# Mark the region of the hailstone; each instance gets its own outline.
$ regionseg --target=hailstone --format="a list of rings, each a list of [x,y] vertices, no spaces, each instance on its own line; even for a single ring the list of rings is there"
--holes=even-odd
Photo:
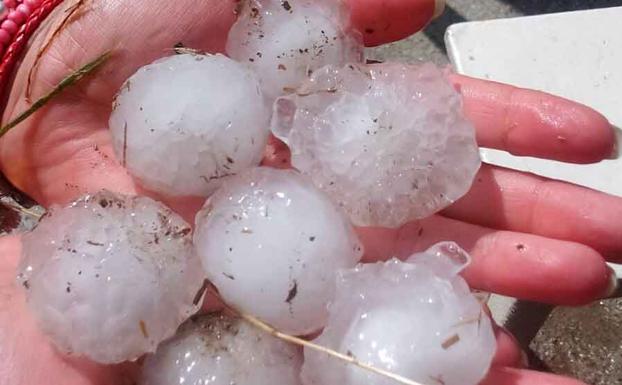
[[[335,299],[331,304],[328,324],[322,333],[314,342],[352,356],[361,361],[427,385],[477,385],[487,372],[496,348],[491,322],[483,312],[481,304],[470,292],[466,282],[457,274],[464,266],[466,253],[454,244],[448,243],[435,246],[424,254],[415,255],[406,264],[395,259],[384,263],[358,265],[357,269],[340,271]],[[324,354],[305,348],[302,375],[304,385],[394,385],[392,380],[333,359]]]
[[[328,64],[342,64],[363,61],[363,46],[360,34],[353,30],[350,25],[348,8],[339,0],[246,0],[241,3],[239,18],[230,31],[226,50],[228,55],[241,63],[245,63],[259,75],[263,91],[270,100],[293,90],[312,72]]]
[[[324,324],[327,314],[326,305],[333,295],[335,286],[335,276],[338,269],[354,267],[363,254],[362,246],[349,222],[337,207],[305,177],[292,170],[281,170],[261,167],[246,171],[225,181],[222,186],[206,203],[203,209],[197,215],[194,242],[209,279],[217,288],[224,301],[244,312],[254,315],[287,333],[301,335],[319,330]]]
[[[254,73],[242,65],[222,55],[179,54],[161,59],[138,70],[125,84],[116,98],[109,123],[116,155],[133,176],[147,189],[171,196],[208,196],[219,186],[221,178],[238,173],[246,168],[257,166],[261,160],[269,135],[270,108],[264,99],[257,78]]]
[[[311,176],[316,185],[326,192],[348,212],[355,225],[397,227],[408,221],[426,217],[448,206],[467,192],[480,165],[480,159],[473,126],[463,117],[460,97],[434,64],[412,65],[397,63],[368,65],[328,66],[314,73],[294,94],[280,98],[275,103],[272,125],[273,134],[290,146],[293,166]]]
[[[158,343],[174,334],[178,326],[197,309],[204,279],[199,259],[193,251],[190,225],[162,204],[145,197],[131,197],[104,191],[83,198],[65,207],[53,206],[34,230],[23,237],[23,257],[19,271],[18,280],[25,289],[27,301],[42,329],[62,352],[86,357],[102,363],[114,363],[137,358],[146,352],[154,351]]]
[[[301,351],[296,347],[279,340],[239,319],[224,315],[210,314],[190,320],[181,327],[176,336],[160,345],[156,353],[147,357],[143,367],[141,385],[171,385],[175,384],[192,385],[224,385],[241,384],[268,385],[300,385],[299,375],[302,358]]]

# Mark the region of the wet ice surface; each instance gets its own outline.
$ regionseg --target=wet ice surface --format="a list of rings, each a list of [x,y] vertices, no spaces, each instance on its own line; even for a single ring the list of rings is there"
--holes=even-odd
[[[148,356],[144,365],[141,385],[230,385],[235,384],[274,385],[298,385],[302,354],[298,348],[277,339],[236,318],[220,315],[207,315],[190,320],[182,326],[176,336],[162,344],[154,355]]]
[[[240,62],[245,63],[259,75],[264,93],[271,100],[294,89],[312,72],[328,64],[336,64],[340,65],[350,62],[360,62],[363,58],[363,44],[359,34],[349,27],[349,11],[339,0],[246,0],[241,3],[239,18],[230,31],[227,46],[227,52],[230,57]]]
[[[240,64],[221,55],[204,55],[182,54],[164,58],[142,68],[127,81],[117,97],[109,123],[116,155],[129,172],[150,190],[174,196],[207,196],[217,188],[222,177],[234,174],[246,168],[259,165],[269,134],[270,107],[264,101],[257,79],[253,73]]]
[[[354,267],[363,254],[362,246],[347,219],[325,195],[314,187],[310,180],[294,171],[265,168],[256,168],[225,181],[221,189],[211,197],[197,217],[194,241],[209,279],[217,288],[225,301],[242,311],[254,315],[287,333],[299,335],[319,330],[326,319],[326,304],[333,296],[336,270]]]
[[[311,176],[315,184],[346,209],[355,225],[396,227],[410,220],[426,217],[448,206],[467,192],[480,165],[479,154],[472,125],[463,117],[460,97],[445,78],[443,73],[432,64],[410,65],[395,63],[370,65],[348,65],[342,68],[329,66],[315,72],[295,93],[277,100],[272,122],[272,132],[291,147],[293,166]]]
[[[204,279],[199,260],[193,252],[190,226],[178,216],[162,205],[146,197],[134,198],[108,192],[101,192],[82,199],[67,207],[52,207],[33,232],[24,235],[22,260],[18,279],[25,290],[28,303],[43,330],[62,352],[88,357],[101,363],[112,363],[136,358],[146,352],[154,351],[159,342],[171,336],[182,322],[196,310],[196,296]]]
[[[445,243],[436,246],[425,253],[413,255],[406,264],[395,259],[384,263],[358,265],[356,269],[342,271],[339,275],[335,300],[331,303],[329,321],[323,332],[314,342],[355,357],[360,361],[391,371],[413,380],[430,385],[476,385],[484,376],[490,365],[496,346],[490,321],[482,310],[481,305],[471,293],[465,281],[457,274],[468,260],[465,253],[454,244]],[[305,360],[302,374],[304,385],[361,385],[393,385],[395,381],[334,360],[324,354],[305,349]]]

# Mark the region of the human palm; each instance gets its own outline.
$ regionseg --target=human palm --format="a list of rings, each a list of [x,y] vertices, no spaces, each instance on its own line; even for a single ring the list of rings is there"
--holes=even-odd
[[[70,89],[0,140],[0,166],[9,180],[44,205],[67,202],[83,194],[104,188],[127,193],[143,193],[114,156],[107,127],[112,100],[122,83],[141,66],[170,53],[177,43],[208,52],[223,51],[227,32],[234,20],[235,1],[211,0],[105,0],[87,2],[73,20],[56,36],[34,70],[30,97],[34,100],[47,92],[66,75],[107,50],[114,50],[111,59],[93,76]],[[491,166],[483,166],[469,195],[439,215],[395,229],[359,228],[367,250],[366,260],[384,259],[392,255],[406,256],[441,240],[455,240],[472,253],[474,261],[465,274],[470,284],[477,288],[523,298],[555,303],[580,304],[607,295],[612,277],[603,256],[615,258],[622,250],[622,199],[570,185]],[[597,161],[609,156],[614,150],[614,133],[604,118],[588,108],[553,96],[463,77],[449,75],[464,97],[465,111],[477,128],[479,145],[503,149],[521,155],[529,155],[581,163]],[[38,331],[25,306],[23,294],[13,284],[20,245],[18,237],[0,238],[0,351],[0,384],[20,385],[56,382],[68,385],[101,385],[131,383],[132,365],[106,367],[60,357]],[[412,34],[429,18],[431,0],[350,0],[355,20],[369,44],[382,43]],[[574,385],[573,380],[504,367],[520,363],[520,354],[509,336],[498,330],[499,350],[489,382],[513,385]],[[70,3],[56,11],[34,39],[16,75],[2,121],[6,123],[29,106],[25,96],[28,76],[38,52],[58,25]],[[284,147],[274,142],[264,161],[269,164],[288,156]],[[168,201],[174,207],[189,218],[200,202]]]

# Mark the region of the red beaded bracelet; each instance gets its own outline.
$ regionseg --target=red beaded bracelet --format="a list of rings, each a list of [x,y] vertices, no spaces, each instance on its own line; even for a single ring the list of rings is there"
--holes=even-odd
[[[29,39],[39,26],[43,20],[47,17],[56,6],[63,2],[63,0],[4,0],[0,2],[0,55],[2,55],[0,62],[0,101],[5,101],[7,90],[6,88],[16,64],[20,58]]]

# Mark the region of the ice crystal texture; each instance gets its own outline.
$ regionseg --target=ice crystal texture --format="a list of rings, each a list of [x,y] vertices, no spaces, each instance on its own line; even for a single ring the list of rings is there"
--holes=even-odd
[[[224,385],[241,384],[268,385],[298,385],[300,367],[302,362],[301,351],[296,347],[281,341],[239,319],[213,314],[190,320],[182,326],[176,336],[162,344],[155,354],[147,357],[143,370],[141,385],[171,385],[175,384],[192,385]]]
[[[116,99],[109,123],[116,155],[122,164],[148,189],[173,196],[207,196],[217,188],[221,178],[260,163],[269,133],[270,108],[264,101],[256,76],[245,67],[221,55],[204,55],[182,54],[161,59],[140,69],[125,84]]]
[[[305,177],[294,171],[265,168],[255,168],[226,180],[220,190],[211,197],[197,216],[194,241],[209,279],[218,289],[223,299],[240,310],[254,315],[283,331],[298,335],[320,330],[327,316],[326,305],[334,293],[336,270],[354,267],[362,255],[362,246],[348,221],[339,209]]]
[[[191,242],[191,228],[186,222],[161,204],[145,197],[128,197],[104,191],[81,199],[66,207],[52,207],[33,232],[24,236],[22,261],[18,278],[26,291],[27,300],[42,328],[62,352],[88,357],[101,363],[113,363],[136,358],[146,352],[154,351],[158,343],[174,334],[178,326],[197,309],[196,297],[204,278],[198,257],[194,254]]]
[[[341,65],[350,62],[363,61],[363,45],[359,34],[350,28],[348,9],[338,0],[244,0],[242,4],[239,18],[230,31],[227,46],[227,52],[230,57],[248,65],[258,73],[265,94],[271,100],[294,89],[312,72],[328,64]]]
[[[460,97],[445,78],[443,73],[432,64],[416,65],[386,63],[371,65],[348,65],[342,68],[329,66],[315,72],[308,81],[293,94],[276,100],[272,126],[273,133],[290,146],[294,167],[311,176],[316,185],[326,192],[347,211],[355,225],[396,227],[410,220],[426,217],[449,205],[467,192],[480,165],[480,160],[473,127],[463,116]]]
[[[471,293],[465,281],[457,274],[464,265],[466,253],[455,244],[447,243],[435,246],[424,254],[415,255],[406,264],[394,259],[385,263],[359,265],[356,269],[343,271],[339,275],[335,300],[331,303],[329,321],[323,332],[314,342],[353,356],[362,361],[425,384],[436,385],[476,385],[485,375],[490,365],[496,346],[491,322],[483,312],[481,305]],[[394,381],[333,359],[325,355],[305,348],[305,359],[302,375],[304,384],[309,385],[393,385]]]

